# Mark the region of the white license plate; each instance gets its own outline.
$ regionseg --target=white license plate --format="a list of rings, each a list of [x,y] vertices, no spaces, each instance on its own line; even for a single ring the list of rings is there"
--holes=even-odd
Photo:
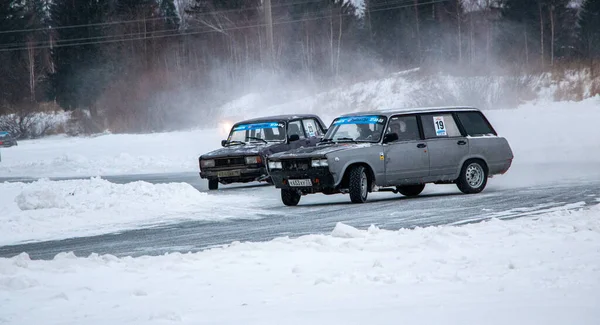
[[[240,170],[231,170],[229,171],[219,171],[217,174],[218,177],[233,177],[240,176]]]
[[[289,179],[288,182],[290,186],[297,187],[308,187],[312,186],[312,183],[310,179]]]

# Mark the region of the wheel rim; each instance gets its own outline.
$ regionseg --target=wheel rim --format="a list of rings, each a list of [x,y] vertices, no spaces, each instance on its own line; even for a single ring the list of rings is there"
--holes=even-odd
[[[361,188],[361,195],[363,198],[366,197],[367,193],[367,184],[368,186],[367,178],[366,174],[363,172],[361,176],[361,180],[360,184]]]
[[[466,179],[468,184],[473,188],[477,188],[481,186],[483,184],[484,180],[484,173],[483,169],[480,165],[476,163],[472,163],[467,167],[466,174]]]

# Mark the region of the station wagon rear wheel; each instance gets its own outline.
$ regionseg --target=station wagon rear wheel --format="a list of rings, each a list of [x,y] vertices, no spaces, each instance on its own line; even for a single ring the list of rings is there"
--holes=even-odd
[[[209,179],[208,182],[208,186],[209,190],[217,190],[218,188],[218,180],[216,179]]]
[[[281,198],[283,203],[287,206],[296,206],[299,202],[301,198],[301,194],[298,190],[290,189],[281,189]]]
[[[356,203],[363,203],[366,201],[368,194],[368,179],[365,167],[363,166],[355,166],[350,170],[349,181],[349,191],[351,202]]]
[[[465,163],[457,180],[457,185],[460,191],[466,194],[470,194],[477,193],[481,192],[485,187],[487,183],[488,173],[486,166],[479,160],[470,160]]]
[[[417,185],[398,186],[397,188],[398,192],[405,196],[406,196],[410,197],[419,195],[424,189],[425,188],[425,184],[419,184]]]

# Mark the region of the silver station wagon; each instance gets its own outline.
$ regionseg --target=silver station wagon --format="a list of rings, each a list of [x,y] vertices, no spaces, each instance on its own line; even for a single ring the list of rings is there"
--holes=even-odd
[[[420,195],[427,183],[442,184],[456,184],[462,193],[480,193],[485,187],[490,176],[507,173],[513,159],[513,153],[506,139],[499,136],[482,112],[474,107],[438,107],[395,110],[383,110],[342,115],[333,120],[326,134],[317,146],[299,148],[275,154],[268,158],[268,171],[276,188],[281,188],[281,199],[285,205],[294,206],[298,204],[302,195],[315,193],[332,194],[340,193],[348,194],[353,203],[365,203],[369,192],[380,191],[390,191],[408,196]]]

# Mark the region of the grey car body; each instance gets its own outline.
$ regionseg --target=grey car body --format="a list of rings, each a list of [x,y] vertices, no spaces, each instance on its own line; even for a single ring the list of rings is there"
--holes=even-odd
[[[281,189],[282,202],[287,205],[296,205],[302,195],[317,193],[331,194],[348,193],[354,203],[366,202],[368,192],[387,190],[401,193],[408,196],[419,195],[427,183],[446,184],[456,184],[463,193],[479,193],[486,185],[489,177],[507,172],[512,163],[513,153],[506,139],[498,135],[483,113],[475,107],[437,107],[374,111],[346,114],[334,119],[321,143],[313,148],[300,148],[272,155],[268,160],[269,173],[275,186]],[[361,122],[370,127],[371,138],[361,139],[357,137],[336,137],[345,123],[347,133],[352,133],[352,126],[359,128]]]
[[[9,134],[11,133],[4,131],[0,131],[0,147],[6,147],[17,146],[18,144],[16,139]]]
[[[315,146],[326,132],[326,126],[318,115],[311,114],[291,114],[287,115],[268,116],[241,121],[233,125],[227,139],[222,141],[222,148],[203,154],[199,158],[200,177],[209,181],[209,189],[213,190],[218,188],[218,184],[243,183],[258,181],[270,181],[266,166],[266,158],[271,154],[301,147],[308,147]]]

